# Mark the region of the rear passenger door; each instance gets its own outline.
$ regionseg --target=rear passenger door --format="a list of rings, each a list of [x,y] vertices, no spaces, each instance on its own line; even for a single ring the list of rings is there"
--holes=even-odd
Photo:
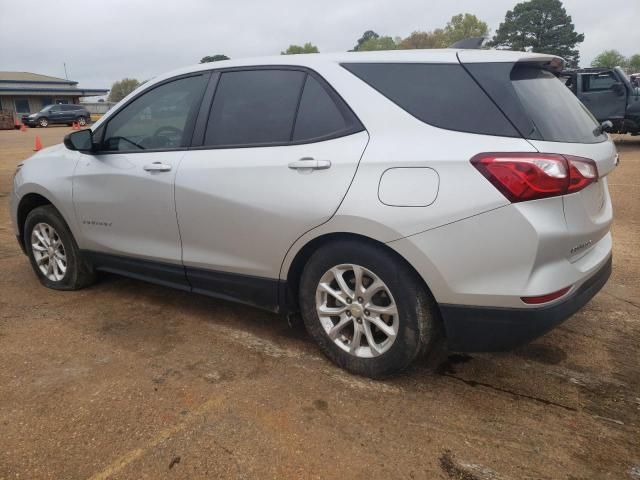
[[[276,302],[277,280],[284,254],[300,235],[331,218],[347,191],[368,140],[368,135],[353,113],[330,86],[315,73],[300,69],[279,67],[223,71],[214,75],[206,97],[214,99],[203,105],[194,136],[194,148],[186,153],[176,176],[176,205],[182,243],[183,260],[190,283],[196,291],[264,305]]]

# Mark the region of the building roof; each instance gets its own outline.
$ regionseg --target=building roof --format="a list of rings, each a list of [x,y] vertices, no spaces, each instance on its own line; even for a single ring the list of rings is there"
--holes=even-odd
[[[77,88],[78,82],[29,72],[16,72],[0,71],[0,95],[39,95],[39,96],[56,94],[55,95],[84,97],[85,96],[99,96],[107,94],[108,89],[83,88]]]
[[[60,78],[28,72],[22,72],[0,71],[0,82],[5,83],[41,83],[76,85],[78,82]]]

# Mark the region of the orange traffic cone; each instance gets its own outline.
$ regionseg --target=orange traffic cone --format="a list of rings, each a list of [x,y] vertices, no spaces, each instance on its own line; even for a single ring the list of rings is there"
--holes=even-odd
[[[34,151],[39,151],[43,148],[42,143],[38,135],[35,138],[35,144]]]
[[[14,129],[20,129],[21,127],[21,122],[16,118],[14,118]]]
[[[79,123],[74,121],[72,125],[73,130],[79,130],[79,128],[80,130]]]
[[[26,132],[27,130],[27,128],[25,124],[22,124],[20,127],[20,131],[22,132]]]

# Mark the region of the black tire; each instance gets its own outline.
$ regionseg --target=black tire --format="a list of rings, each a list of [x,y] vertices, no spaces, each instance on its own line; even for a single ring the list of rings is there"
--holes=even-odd
[[[302,316],[307,330],[328,358],[341,367],[353,373],[373,378],[382,378],[401,372],[419,357],[427,353],[439,336],[440,322],[434,300],[416,273],[398,257],[383,247],[371,243],[349,239],[333,242],[320,248],[311,256],[303,271],[300,284],[299,295]],[[378,356],[367,358],[357,357],[339,347],[329,336],[321,324],[316,308],[316,290],[322,277],[330,269],[341,264],[353,264],[361,266],[373,273],[385,283],[395,301],[398,312],[398,332],[395,340],[387,351]]]
[[[45,128],[49,126],[49,121],[47,117],[42,117],[40,118],[39,118],[37,123],[38,125],[39,126]]]
[[[83,116],[79,116],[76,121],[78,122],[79,126],[83,127],[87,125],[88,123],[87,118]]]
[[[95,274],[91,266],[82,256],[75,240],[66,223],[58,211],[50,204],[33,209],[27,216],[24,229],[24,240],[27,254],[33,269],[41,283],[48,288],[59,290],[77,290],[91,285],[95,280]],[[34,255],[31,238],[35,226],[42,223],[49,225],[54,229],[63,246],[66,259],[66,271],[61,279],[55,281],[48,278],[40,269]]]

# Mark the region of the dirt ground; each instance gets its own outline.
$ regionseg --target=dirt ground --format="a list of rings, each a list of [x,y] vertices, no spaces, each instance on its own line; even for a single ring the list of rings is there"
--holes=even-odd
[[[461,355],[446,352],[389,381],[372,381],[348,375],[325,360],[300,327],[290,328],[280,317],[247,307],[112,276],[88,289],[76,292],[57,292],[41,287],[15,241],[8,216],[8,198],[14,165],[31,154],[36,133],[47,146],[60,141],[68,126],[22,131],[0,131],[0,413],[0,479],[240,478],[485,479],[640,479],[640,137],[618,138],[621,166],[608,178],[615,209],[614,273],[608,284],[586,308],[548,335],[512,353]]]

